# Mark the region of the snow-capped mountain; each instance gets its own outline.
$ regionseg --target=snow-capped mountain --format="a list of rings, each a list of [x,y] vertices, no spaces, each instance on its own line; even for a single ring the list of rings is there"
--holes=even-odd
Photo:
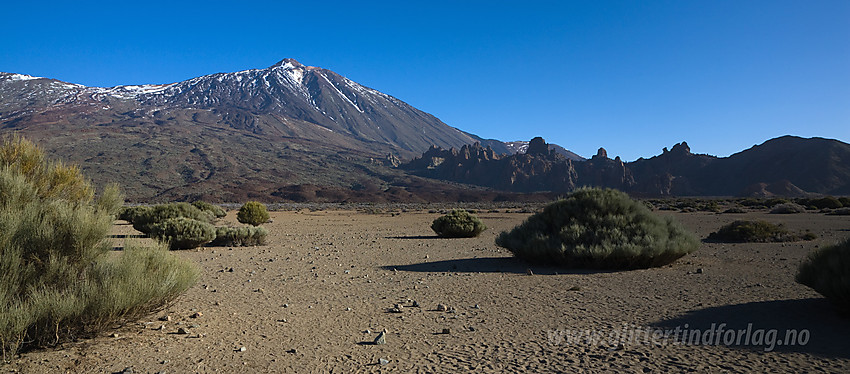
[[[410,156],[425,151],[432,145],[443,147],[457,147],[479,141],[494,148],[498,152],[508,152],[501,142],[484,140],[449,126],[433,116],[418,110],[398,99],[357,83],[329,70],[303,65],[293,59],[285,59],[268,68],[207,75],[167,85],[130,85],[107,88],[89,87],[19,74],[0,73],[0,120],[9,120],[45,107],[54,109],[60,106],[92,107],[98,110],[108,110],[115,106],[123,108],[133,104],[146,111],[185,108],[214,109],[223,113],[241,113],[235,127],[259,129],[258,121],[274,127],[276,122],[286,128],[289,135],[298,137],[317,133],[316,129],[308,130],[293,128],[292,120],[309,123],[321,130],[338,134],[360,142],[383,144],[402,156]],[[273,116],[259,121],[257,116]]]
[[[222,201],[240,201],[246,198],[299,200],[342,199],[353,190],[362,195],[353,199],[375,200],[374,191],[395,191],[387,198],[404,200],[417,199],[392,189],[413,183],[421,194],[429,193],[429,182],[411,179],[402,172],[385,167],[420,154],[433,145],[446,148],[479,142],[499,153],[508,153],[502,142],[483,139],[450,126],[396,98],[364,86],[325,69],[303,65],[292,59],[285,59],[267,68],[207,75],[171,84],[92,87],[15,73],[0,73],[0,134],[14,132],[34,140],[54,156],[80,165],[96,184],[119,182],[130,200],[143,201],[206,198]],[[297,186],[323,186],[336,192],[315,192],[315,188]]]

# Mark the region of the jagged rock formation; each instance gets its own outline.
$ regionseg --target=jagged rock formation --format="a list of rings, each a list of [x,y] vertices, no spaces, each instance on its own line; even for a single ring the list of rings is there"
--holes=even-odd
[[[507,148],[509,154],[522,154],[526,153],[530,143],[529,141],[511,141],[504,143]],[[568,150],[556,144],[552,144],[548,144],[549,150],[559,153],[568,159],[575,161],[583,161],[586,159],[580,156],[575,153]]]
[[[519,192],[547,191],[556,192],[567,192],[576,188],[576,173],[572,161],[558,153],[550,150],[542,138],[535,138],[530,143],[526,153],[507,156],[497,155],[490,147],[484,148],[478,143],[458,149],[445,150],[434,146],[421,156],[401,166],[405,170],[427,177],[485,186],[501,190]]]
[[[549,149],[542,138],[531,139],[525,153],[499,157],[473,156],[482,152],[479,144],[458,150],[433,148],[421,157],[401,166],[420,175],[518,192],[550,191],[555,192],[568,192],[579,186],[591,186],[616,188],[636,195],[655,196],[798,196],[814,193],[840,195],[850,194],[850,145],[834,140],[818,138],[806,139],[787,136],[772,140],[726,158],[691,153],[690,147],[684,142],[675,145],[669,150],[665,148],[660,155],[627,163],[616,157],[611,160],[603,147],[590,160],[572,161]]]

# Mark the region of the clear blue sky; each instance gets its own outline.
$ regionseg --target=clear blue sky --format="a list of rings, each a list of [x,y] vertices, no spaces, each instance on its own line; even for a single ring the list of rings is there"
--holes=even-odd
[[[850,142],[850,1],[795,0],[699,1],[415,1],[227,2],[208,1],[192,3],[177,1],[49,2],[6,0],[0,8],[0,71],[43,76],[91,86],[174,82],[206,74],[267,67],[288,56],[308,65],[326,67],[358,82],[394,96],[436,116],[450,125],[486,138],[523,141],[538,135],[587,157],[601,146],[627,160],[652,156],[680,141],[687,141],[694,152],[726,156],[779,135],[820,136]]]

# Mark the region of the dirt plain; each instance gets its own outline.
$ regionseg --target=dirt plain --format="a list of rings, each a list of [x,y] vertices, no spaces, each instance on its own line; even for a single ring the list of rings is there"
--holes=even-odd
[[[850,372],[850,319],[841,317],[818,293],[793,281],[797,266],[809,251],[850,235],[850,217],[808,213],[778,216],[759,212],[734,214],[658,212],[673,215],[702,239],[725,223],[742,218],[783,222],[792,230],[812,230],[819,238],[808,242],[757,244],[703,243],[698,251],[662,268],[609,272],[563,269],[525,264],[494,244],[494,237],[527,219],[530,213],[478,213],[489,229],[476,239],[437,239],[428,226],[440,214],[418,211],[379,214],[340,210],[310,211],[273,211],[268,245],[256,247],[211,247],[178,252],[201,268],[201,280],[172,305],[151,317],[104,332],[95,338],[65,343],[55,348],[27,352],[0,368],[4,372],[35,373],[278,373],[420,372],[424,373],[579,372]],[[592,330],[605,334],[649,328],[707,330],[711,324],[725,324],[725,330],[776,329],[780,341],[788,330],[805,331],[806,344],[767,346],[767,337],[759,344],[684,344],[643,339],[566,342],[564,330]],[[116,237],[135,234],[132,227],[119,220],[115,226]],[[386,329],[386,344],[371,343]],[[236,224],[234,211],[223,222]],[[391,310],[398,304],[404,306],[398,314]],[[437,310],[440,303],[450,310]]]

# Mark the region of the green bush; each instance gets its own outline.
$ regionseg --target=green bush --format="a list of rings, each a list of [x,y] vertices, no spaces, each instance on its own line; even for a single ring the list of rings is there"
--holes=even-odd
[[[124,207],[119,211],[117,219],[124,220],[132,224],[137,218],[139,216],[145,212],[149,211],[152,208],[148,206],[133,206],[129,207]]]
[[[169,243],[171,249],[187,249],[196,248],[204,244],[211,242],[216,236],[216,232],[215,228],[212,224],[185,217],[178,217],[176,218],[170,218],[152,225],[150,235],[154,238],[161,241]]]
[[[771,198],[764,201],[764,206],[768,208],[771,208],[777,205],[789,203],[791,202],[788,199],[784,198]]]
[[[140,212],[135,218],[133,222],[133,227],[137,230],[146,234],[151,234],[155,224],[160,223],[168,219],[183,217],[207,223],[212,223],[215,219],[212,213],[203,211],[188,203],[183,202],[179,203],[174,203],[157,205]]]
[[[832,196],[827,196],[815,199],[810,199],[807,204],[813,206],[819,209],[835,209],[843,207],[843,205],[840,200]]]
[[[839,201],[842,205],[844,207],[850,208],[850,197],[839,197],[838,199]]]
[[[96,200],[89,182],[79,173],[79,169],[46,160],[42,151],[32,143],[20,138],[8,138],[0,147],[0,348],[3,360],[7,361],[24,346],[50,346],[66,340],[92,334],[106,327],[133,319],[164,306],[194,283],[198,275],[197,270],[189,263],[160,249],[132,248],[113,254],[111,242],[106,239],[122,201],[118,188],[109,186]]]
[[[827,215],[834,215],[845,216],[850,215],[850,207],[844,207],[846,208],[842,208],[836,209],[827,213]]]
[[[447,214],[436,219],[432,223],[431,228],[438,236],[446,238],[460,238],[475,237],[481,234],[487,228],[480,219],[465,210],[453,210]]]
[[[224,209],[219,206],[215,205],[202,201],[197,201],[192,203],[192,205],[201,210],[207,212],[211,213],[215,218],[221,218],[225,217],[227,213]]]
[[[782,242],[814,239],[815,235],[811,233],[796,234],[789,231],[783,226],[760,220],[737,220],[733,222],[723,226],[716,232],[711,233],[707,239],[711,241],[728,242]]]
[[[240,223],[249,224],[254,226],[258,226],[268,221],[270,217],[265,205],[256,201],[249,201],[241,207],[237,214],[237,219]]]
[[[769,213],[774,214],[792,214],[801,213],[805,212],[805,208],[799,204],[793,203],[782,203],[776,205],[771,209]]]
[[[215,239],[210,244],[210,246],[252,246],[265,245],[268,232],[265,228],[251,226],[249,227],[241,227],[237,228],[229,227],[216,227]]]
[[[738,214],[744,213],[748,212],[744,209],[740,207],[735,206],[727,209],[722,213],[727,214]]]
[[[585,188],[578,190],[564,199],[548,205],[542,212],[532,216],[511,231],[501,233],[496,240],[496,244],[509,250],[516,256],[530,261],[562,265],[567,267],[607,269],[629,269],[655,267],[668,264],[698,248],[698,240],[670,217],[656,215],[639,202],[631,199],[625,193],[610,189]]]
[[[796,277],[796,281],[813,289],[825,297],[843,312],[850,313],[850,237],[842,242],[829,246],[822,247],[810,253],[799,267]]]

